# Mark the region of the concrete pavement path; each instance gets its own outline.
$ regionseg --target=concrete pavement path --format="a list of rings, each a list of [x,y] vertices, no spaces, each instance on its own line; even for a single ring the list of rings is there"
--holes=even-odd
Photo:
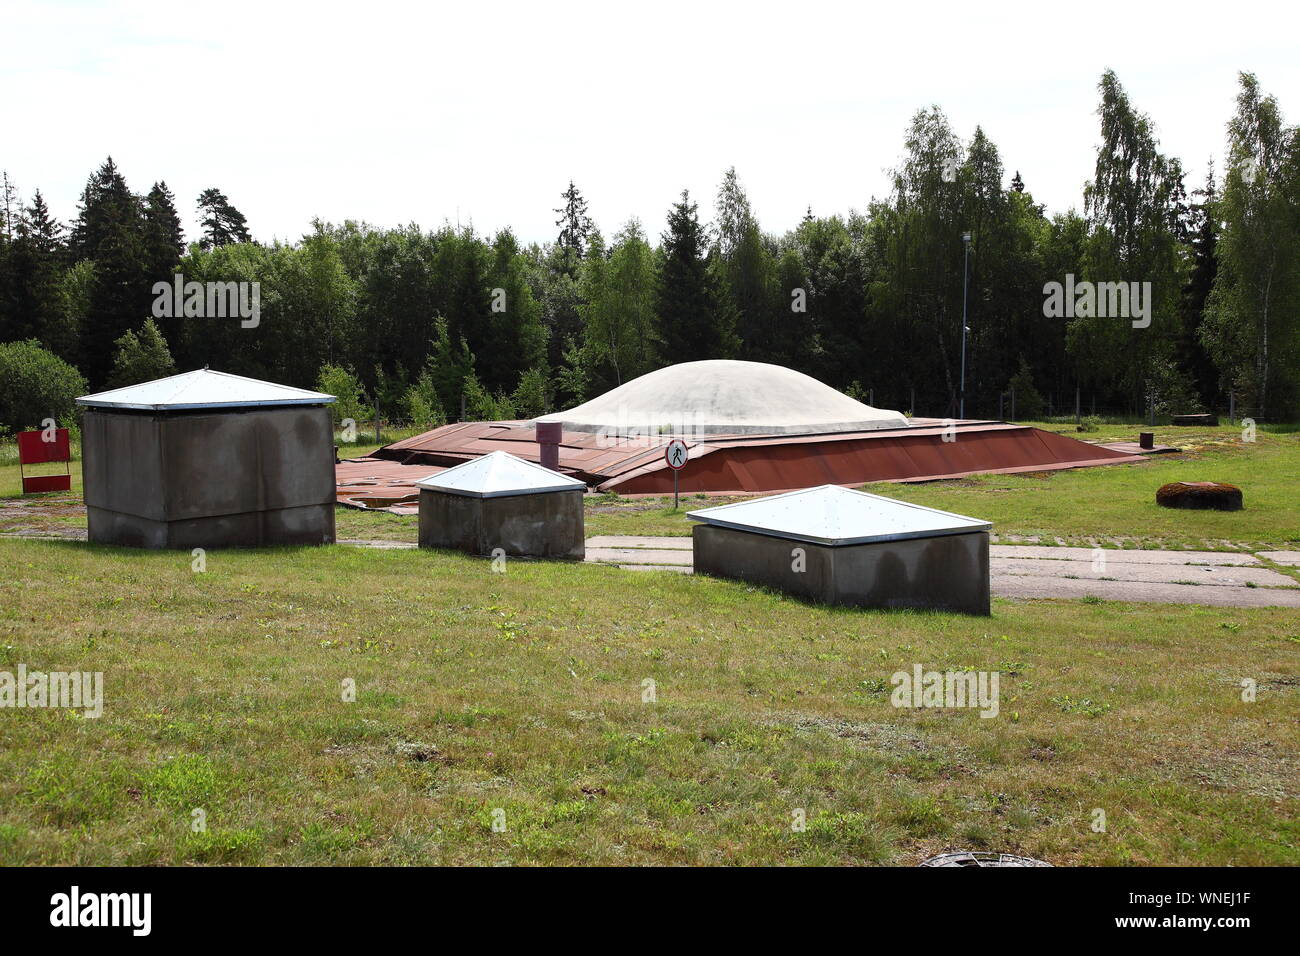
[[[1106,600],[1250,607],[1279,606],[1300,608],[1300,581],[1265,565],[1261,557],[1275,564],[1300,567],[1300,552],[1263,552],[1259,555],[1239,552],[1126,550],[1019,545],[990,545],[991,589],[996,596],[1027,598],[1071,598],[1094,597]],[[629,570],[668,570],[691,574],[692,556],[690,537],[597,536],[587,539],[587,562],[615,564]]]
[[[1223,552],[1096,549],[1026,545],[990,545],[991,585],[993,595],[1017,598],[1071,598],[1094,597],[1106,600],[1250,607],[1278,606],[1300,608],[1300,580],[1264,563],[1300,570],[1300,551]],[[692,540],[688,537],[607,535],[587,538],[586,562],[612,564],[627,570],[693,573]],[[61,529],[57,534],[7,533],[0,537],[84,540],[84,529]],[[414,542],[342,539],[338,543],[380,549],[404,549],[417,547]]]

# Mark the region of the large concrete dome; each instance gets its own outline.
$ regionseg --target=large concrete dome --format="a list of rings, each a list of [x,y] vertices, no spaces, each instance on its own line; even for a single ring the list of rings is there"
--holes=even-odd
[[[907,427],[908,421],[900,412],[873,408],[851,398],[805,374],[777,365],[745,361],[707,360],[674,365],[643,375],[575,408],[541,417],[537,421],[563,423],[565,430],[625,434],[809,434]]]

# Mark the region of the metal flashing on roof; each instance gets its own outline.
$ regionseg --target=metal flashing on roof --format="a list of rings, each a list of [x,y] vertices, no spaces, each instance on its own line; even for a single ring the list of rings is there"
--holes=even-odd
[[[417,488],[473,497],[501,497],[577,490],[585,492],[587,487],[584,482],[558,473],[498,450],[445,470],[430,475],[415,484]]]
[[[335,396],[221,372],[206,368],[139,384],[79,397],[75,400],[78,405],[90,407],[132,410],[170,411],[204,409],[328,404],[336,400]]]
[[[829,546],[841,546],[987,531],[993,527],[990,522],[833,485],[823,486],[691,512],[686,517],[711,525]]]

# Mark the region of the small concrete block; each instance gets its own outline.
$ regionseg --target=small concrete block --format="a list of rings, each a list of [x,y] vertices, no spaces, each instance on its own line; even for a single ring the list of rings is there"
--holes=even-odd
[[[694,529],[694,571],[769,586],[822,603],[884,608],[924,608],[983,615],[990,614],[989,537],[985,531],[835,546],[804,542],[711,525],[697,525]]]
[[[489,557],[499,547],[509,556],[572,559],[582,560],[585,552],[584,533],[583,490],[559,491],[499,497],[478,497],[422,488],[420,492],[419,525],[419,546],[425,548],[449,548]]]

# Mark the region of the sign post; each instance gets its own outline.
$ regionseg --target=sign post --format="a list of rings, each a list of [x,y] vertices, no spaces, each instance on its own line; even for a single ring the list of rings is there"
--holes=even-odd
[[[674,481],[674,510],[678,510],[679,504],[678,475],[680,471],[685,465],[689,457],[688,449],[685,442],[680,439],[674,439],[667,446],[665,452],[665,459],[668,466],[673,471]]]

